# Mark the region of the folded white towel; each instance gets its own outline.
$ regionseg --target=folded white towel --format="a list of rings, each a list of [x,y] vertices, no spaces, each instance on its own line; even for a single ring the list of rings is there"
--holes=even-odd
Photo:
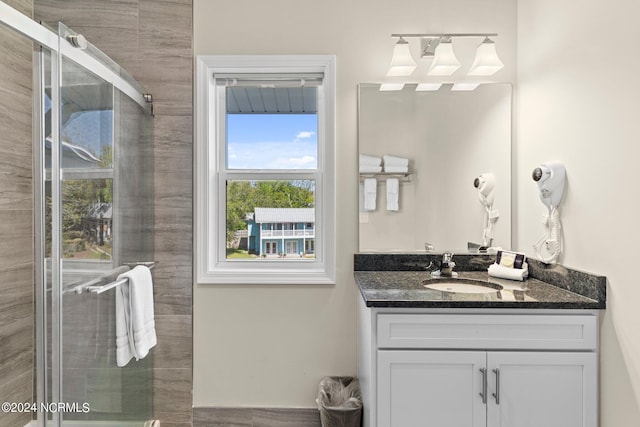
[[[388,166],[403,166],[407,167],[408,165],[409,160],[406,158],[397,157],[389,155],[384,155],[383,157],[385,168]]]
[[[365,165],[370,166],[380,166],[382,163],[382,158],[380,157],[369,155],[364,154],[360,154],[359,157],[359,165],[361,166]]]
[[[364,180],[364,209],[367,211],[376,211],[377,182],[378,181],[374,178],[368,178]]]
[[[155,346],[157,342],[155,330],[153,298],[153,286],[151,273],[148,267],[140,265],[129,271],[118,276],[118,280],[128,278],[127,282],[116,288],[116,362],[119,367],[125,366],[133,357],[137,360],[144,358],[151,348]]]
[[[408,166],[387,166],[385,163],[384,170],[385,172],[390,173],[408,173]]]
[[[495,263],[489,266],[488,271],[489,276],[506,279],[522,281],[528,277],[528,264],[525,262],[522,269],[506,267]]]
[[[361,165],[360,165],[359,170],[360,173],[378,173],[382,172],[382,166]]]
[[[399,197],[399,180],[396,178],[388,178],[386,181],[386,205],[387,203],[386,209],[389,211],[399,211],[399,205],[398,201]]]

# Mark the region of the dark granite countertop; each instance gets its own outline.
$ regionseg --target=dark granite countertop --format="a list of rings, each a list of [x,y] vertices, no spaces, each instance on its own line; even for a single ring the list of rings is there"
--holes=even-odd
[[[425,288],[423,282],[434,278],[424,269],[431,261],[429,257],[412,255],[356,254],[354,277],[367,307],[444,308],[504,308],[551,309],[603,309],[606,305],[606,278],[559,266],[549,266],[529,258],[530,277],[523,282],[489,277],[486,269],[493,261],[493,257],[485,255],[459,255],[455,260],[458,265],[465,267],[470,271],[455,270],[459,272],[459,279],[469,279],[483,281],[502,289],[487,293],[459,293]]]

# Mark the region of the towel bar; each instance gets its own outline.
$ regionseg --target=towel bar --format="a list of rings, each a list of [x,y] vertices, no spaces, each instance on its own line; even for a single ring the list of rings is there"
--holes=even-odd
[[[100,294],[114,288],[127,282],[129,278],[124,278],[122,279],[113,281],[106,284],[100,285],[90,285],[85,287],[86,291],[90,293],[96,294]],[[134,267],[138,265],[142,265],[146,266],[150,269],[154,268],[157,262],[140,262],[138,263],[125,263],[125,265]]]
[[[412,182],[412,172],[402,173],[379,172],[381,173],[359,173],[360,181],[361,182],[366,178],[375,178],[383,182],[388,178],[398,178],[400,182]]]
[[[88,286],[85,288],[87,292],[95,294],[100,294],[118,286],[127,282],[128,282],[128,277],[123,279],[118,280],[102,285]]]
[[[158,261],[152,261],[150,262],[145,262],[125,263],[120,267],[114,269],[109,272],[98,277],[64,289],[63,294],[75,293],[76,294],[81,294],[86,291],[92,293],[100,293],[124,283],[117,283],[118,281],[111,280],[105,283],[106,280],[113,279],[118,274],[129,270],[138,265],[144,265],[153,270]]]

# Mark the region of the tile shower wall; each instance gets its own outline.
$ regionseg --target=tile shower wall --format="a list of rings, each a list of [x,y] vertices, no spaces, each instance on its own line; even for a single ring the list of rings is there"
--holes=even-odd
[[[32,400],[33,344],[34,313],[33,308],[33,243],[32,151],[32,43],[8,29],[0,28],[0,115],[0,212],[0,299],[0,396],[4,402],[28,402]],[[27,423],[32,416],[27,413],[1,413],[0,426],[21,426]],[[5,3],[32,17],[33,0],[10,0]]]
[[[154,169],[154,222],[155,258],[159,263],[154,272],[155,281],[156,325],[158,344],[154,350],[153,371],[153,397],[154,417],[161,420],[163,427],[191,427],[192,383],[192,146],[192,0],[35,0],[35,18],[54,26],[58,20],[79,32],[120,64],[153,95],[155,108]]]

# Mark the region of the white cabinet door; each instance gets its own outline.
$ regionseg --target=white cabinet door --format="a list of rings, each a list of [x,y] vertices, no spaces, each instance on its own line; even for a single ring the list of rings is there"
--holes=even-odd
[[[487,410],[488,427],[596,427],[598,402],[597,393],[597,355],[593,353],[560,353],[508,352],[489,352],[487,359],[489,382],[489,400]]]
[[[486,406],[483,402],[483,373],[486,363],[486,352],[422,351],[382,350],[378,352],[377,412],[378,427],[484,427],[486,422]]]

